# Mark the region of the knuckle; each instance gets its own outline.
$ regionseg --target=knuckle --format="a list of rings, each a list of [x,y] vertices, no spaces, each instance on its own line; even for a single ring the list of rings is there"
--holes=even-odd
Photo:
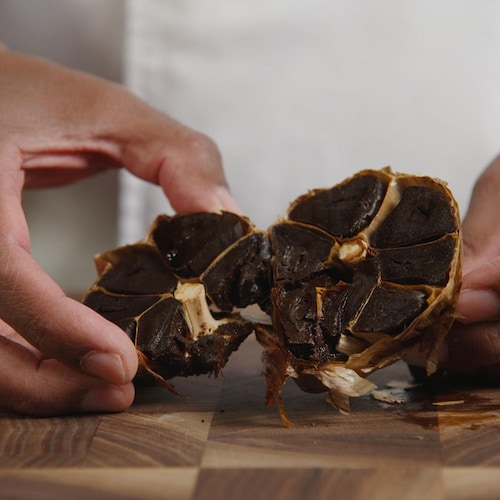
[[[492,360],[497,363],[500,361],[500,339],[499,332],[497,324],[489,325],[485,328],[485,339],[484,345],[485,357],[487,356],[491,357]]]
[[[25,337],[29,339],[30,343],[36,346],[40,351],[45,352],[47,347],[50,347],[51,344],[48,333],[48,329],[43,320],[39,314],[34,314],[26,319],[23,329],[23,333]]]
[[[2,405],[7,411],[26,416],[43,416],[48,414],[46,405],[43,399],[43,395],[37,391],[33,390],[31,385],[26,382],[22,384],[17,383],[15,389],[11,391],[4,399],[4,404]]]
[[[482,289],[490,289],[493,293],[500,294],[500,258],[497,258],[480,263],[469,273],[463,278],[463,288]]]
[[[477,239],[468,238],[464,233],[463,241],[463,245],[464,259],[467,258],[470,260],[477,259],[477,257],[481,252],[481,246]]]
[[[210,164],[221,159],[219,149],[215,142],[209,137],[201,133],[193,131],[190,131],[185,140],[185,144],[186,150],[189,156],[199,161],[206,162]]]
[[[494,166],[497,168],[489,168],[484,171],[477,179],[474,186],[473,191],[473,196],[483,196],[488,193],[496,194],[500,188],[500,177],[498,171],[497,171],[500,167],[500,161]]]
[[[11,403],[11,409],[17,413],[22,415],[29,416],[44,416],[48,414],[45,405],[44,405],[42,397],[36,394],[25,394],[23,395],[18,395]]]
[[[493,286],[498,287],[500,286],[500,258],[496,258],[489,261],[485,262],[484,267],[484,272],[491,282]]]

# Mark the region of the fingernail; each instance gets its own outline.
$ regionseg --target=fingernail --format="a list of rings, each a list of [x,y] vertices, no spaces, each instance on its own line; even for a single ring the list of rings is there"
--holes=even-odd
[[[228,189],[224,187],[218,187],[216,194],[217,198],[223,210],[231,212],[238,214],[241,214],[241,210],[235,201]]]
[[[122,411],[126,406],[124,396],[122,392],[119,388],[113,385],[105,385],[101,386],[95,387],[88,391],[83,397],[80,403],[80,407],[82,411],[90,412],[101,411]]]
[[[490,320],[497,318],[500,314],[500,296],[492,290],[465,289],[461,293],[457,302],[456,311],[459,316],[459,321],[463,323],[467,323]]]
[[[86,355],[81,361],[81,366],[83,370],[89,374],[103,379],[114,384],[121,385],[128,382],[121,358],[118,354],[98,352],[93,351]]]

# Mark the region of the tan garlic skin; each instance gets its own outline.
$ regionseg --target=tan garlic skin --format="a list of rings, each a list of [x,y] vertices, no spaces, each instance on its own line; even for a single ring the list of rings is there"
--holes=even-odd
[[[461,273],[461,240],[459,211],[456,201],[444,182],[434,178],[396,173],[387,168],[378,171],[364,170],[333,188],[313,190],[292,203],[286,216],[270,228],[273,257],[273,331],[260,329],[258,337],[264,348],[264,373],[267,385],[267,403],[278,405],[284,422],[289,423],[284,412],[280,394],[287,377],[292,377],[304,391],[329,391],[328,400],[342,411],[349,411],[349,397],[362,395],[375,387],[365,378],[372,372],[402,358],[407,350],[417,345],[427,354],[427,370],[429,374],[436,370],[438,349],[454,320],[454,307],[460,287]]]

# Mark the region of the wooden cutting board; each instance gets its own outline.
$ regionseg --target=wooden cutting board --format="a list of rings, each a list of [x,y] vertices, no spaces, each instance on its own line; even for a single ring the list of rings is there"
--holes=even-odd
[[[132,409],[120,414],[37,419],[0,415],[0,499],[51,498],[93,499],[108,498],[189,499],[385,499],[500,499],[500,389],[442,380],[429,387],[407,387],[411,380],[405,364],[399,363],[376,374],[373,379],[382,391],[379,396],[405,400],[392,404],[367,396],[353,400],[351,415],[342,415],[325,402],[325,394],[303,394],[291,380],[286,384],[283,396],[288,417],[295,423],[293,428],[283,427],[276,409],[264,407],[265,386],[260,373],[260,347],[250,338],[231,359],[223,375],[218,378],[200,377],[174,380],[175,386],[185,397],[177,397],[160,388],[140,389]]]

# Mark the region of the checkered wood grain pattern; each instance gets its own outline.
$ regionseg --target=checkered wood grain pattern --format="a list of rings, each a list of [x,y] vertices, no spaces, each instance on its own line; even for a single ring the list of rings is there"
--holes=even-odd
[[[352,401],[352,415],[341,415],[325,402],[323,394],[304,394],[290,381],[284,388],[285,409],[295,426],[290,429],[283,426],[275,409],[264,407],[264,383],[260,373],[260,347],[250,338],[232,358],[221,378],[200,377],[175,381],[175,386],[185,397],[177,397],[160,388],[141,389],[131,410],[120,414],[37,419],[0,415],[0,499],[51,498],[196,499],[316,499],[483,499],[500,499],[500,390],[496,388],[446,384],[439,384],[433,388],[414,388],[405,392],[407,402],[390,405],[367,396]],[[404,364],[398,364],[377,374],[373,381],[383,388],[389,380],[408,380],[409,376]]]

